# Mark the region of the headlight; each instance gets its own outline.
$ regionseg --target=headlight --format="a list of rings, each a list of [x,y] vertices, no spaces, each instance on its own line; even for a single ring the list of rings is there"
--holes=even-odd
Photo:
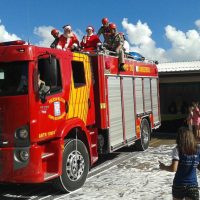
[[[20,150],[19,153],[19,159],[24,162],[28,160],[29,158],[29,152],[28,152],[25,150]]]
[[[23,128],[19,128],[16,132],[16,137],[20,139],[27,139],[29,135],[28,129],[25,127],[21,127]]]
[[[30,144],[30,133],[29,129],[30,130],[28,125],[24,125],[20,127],[15,130],[14,135],[14,146],[17,147],[28,147]]]
[[[19,130],[18,134],[21,139],[26,139],[27,138],[29,134],[27,129],[23,128]]]

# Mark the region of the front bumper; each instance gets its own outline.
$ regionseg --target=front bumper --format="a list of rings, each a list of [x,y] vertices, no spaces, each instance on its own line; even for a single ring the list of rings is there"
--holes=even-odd
[[[0,148],[0,182],[5,183],[39,183],[45,181],[45,174],[49,173],[54,174],[60,175],[62,170],[61,171],[62,165],[62,141],[57,140],[52,142],[51,142],[46,145],[36,145],[36,144],[26,148]],[[29,159],[25,162],[20,161],[16,156],[17,152],[23,149],[29,151]],[[51,149],[50,157],[45,156]]]

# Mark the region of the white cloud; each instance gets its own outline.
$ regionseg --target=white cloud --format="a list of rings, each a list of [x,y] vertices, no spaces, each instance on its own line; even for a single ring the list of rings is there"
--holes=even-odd
[[[158,60],[162,59],[162,60],[166,61],[165,54],[165,50],[161,48],[157,48],[156,45],[155,41],[151,39],[152,33],[152,32],[148,26],[147,23],[143,23],[139,20],[136,25],[132,24],[133,23],[128,23],[128,19],[126,18],[124,18],[122,22],[122,25],[125,30],[126,34],[127,34],[127,38],[130,44],[130,51],[135,51],[141,54],[149,59]]]
[[[185,33],[179,30],[176,30],[176,28],[169,25],[165,27],[165,32],[166,37],[170,42],[172,47],[168,50],[167,51],[168,57],[172,60],[184,61],[195,60],[199,60],[200,58],[199,50],[200,48],[200,35],[198,31],[196,30],[189,30]]]
[[[171,45],[171,47],[166,50],[162,48],[156,47],[156,43],[152,38],[152,32],[147,24],[140,21],[138,21],[136,25],[129,23],[127,18],[123,18],[122,25],[125,30],[129,42],[131,46],[131,51],[135,51],[140,53],[149,59],[158,60],[162,62],[169,61],[177,61],[200,60],[199,48],[200,50],[200,33],[195,29],[185,32],[178,30],[174,27],[168,24],[165,28],[165,36]],[[196,26],[200,29],[200,19],[195,21]]]
[[[200,29],[200,19],[199,19],[195,21],[195,25],[199,28],[197,29]]]
[[[128,36],[128,39],[131,45],[132,44],[138,45],[151,43],[152,41],[150,37],[152,33],[147,24],[146,23],[142,24],[141,21],[137,21],[139,22],[135,25],[128,23],[128,19],[124,18],[122,22],[122,26],[123,26],[125,30],[126,28],[126,32]]]
[[[51,43],[52,43],[54,39],[52,35],[51,34],[51,30],[55,28],[51,26],[41,26],[39,27],[35,27],[34,30],[34,34],[36,34],[40,39],[40,40],[36,45],[42,46],[45,47],[49,47]]]
[[[0,42],[11,41],[16,40],[20,40],[20,39],[17,35],[9,33],[6,29],[4,25],[3,26],[1,19],[0,21]]]

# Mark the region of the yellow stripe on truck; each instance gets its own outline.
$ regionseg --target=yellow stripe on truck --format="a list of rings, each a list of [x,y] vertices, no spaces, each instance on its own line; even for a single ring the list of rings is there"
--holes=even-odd
[[[72,118],[77,117],[81,119],[86,123],[88,112],[88,101],[90,93],[91,81],[91,75],[90,64],[88,60],[88,56],[86,55],[79,56],[79,53],[74,53],[74,55],[73,60],[77,61],[81,61],[84,62],[85,77],[86,81],[86,85],[78,88],[74,88],[73,73],[70,74],[72,74],[71,81],[70,93],[69,100],[69,109],[67,117],[68,119]]]

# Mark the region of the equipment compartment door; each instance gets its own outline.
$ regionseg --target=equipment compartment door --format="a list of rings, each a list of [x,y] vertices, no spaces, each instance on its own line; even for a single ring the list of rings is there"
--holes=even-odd
[[[151,93],[152,99],[152,107],[154,119],[154,124],[158,123],[160,122],[159,118],[160,120],[159,115],[159,109],[158,98],[159,100],[158,91],[158,79],[152,79],[151,82],[151,87],[152,91],[151,89],[152,95]]]
[[[136,106],[136,114],[143,114],[144,112],[143,97],[143,91],[142,78],[135,78],[135,90]]]
[[[123,100],[124,114],[124,118],[125,134],[125,138],[127,141],[128,142],[135,138],[136,135],[135,130],[135,120],[134,103],[133,86],[133,78],[131,77],[123,77]]]
[[[150,82],[150,78],[144,78],[144,102],[145,112],[150,112],[152,111],[151,104],[151,93]]]
[[[114,148],[119,145],[119,146],[122,145],[123,141],[123,134],[122,119],[122,115],[121,96],[120,81],[120,77],[108,76],[108,98],[109,112],[109,116],[110,130],[109,128],[110,145],[113,149]]]

